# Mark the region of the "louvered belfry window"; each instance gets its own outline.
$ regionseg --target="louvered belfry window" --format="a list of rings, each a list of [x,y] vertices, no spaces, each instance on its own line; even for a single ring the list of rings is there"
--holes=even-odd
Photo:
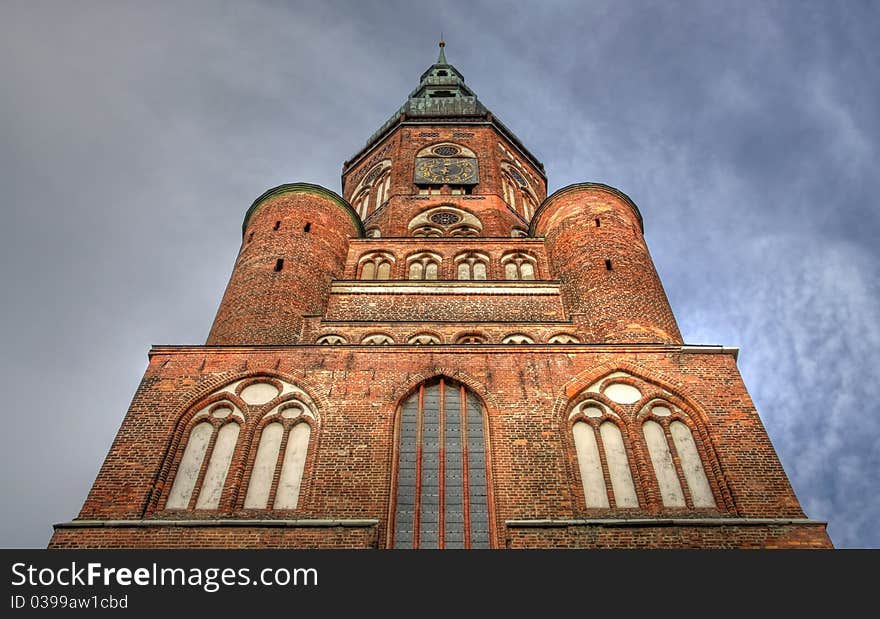
[[[444,378],[421,385],[402,405],[398,422],[398,443],[393,534],[393,547],[398,549],[421,548],[489,548],[489,511],[483,407],[478,397],[460,384]]]

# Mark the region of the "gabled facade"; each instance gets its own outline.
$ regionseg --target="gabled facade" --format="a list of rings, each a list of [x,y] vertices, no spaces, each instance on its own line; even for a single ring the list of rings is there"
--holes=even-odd
[[[442,42],[440,56],[405,103],[342,168],[342,195],[306,182],[275,187],[259,197],[245,214],[242,244],[206,346],[153,346],[148,368],[110,452],[77,519],[57,525],[50,547],[282,547],[411,548],[830,547],[824,524],[805,518],[738,372],[735,348],[685,345],[644,241],[642,216],[634,203],[618,189],[586,181],[548,195],[544,166],[475,96],[458,70],[446,61]]]

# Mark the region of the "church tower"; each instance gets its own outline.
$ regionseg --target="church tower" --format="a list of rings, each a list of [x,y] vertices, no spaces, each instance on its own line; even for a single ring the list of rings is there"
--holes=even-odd
[[[685,345],[646,245],[641,211],[622,191],[593,181],[570,185],[549,196],[542,162],[476,97],[459,71],[447,62],[442,41],[438,61],[427,69],[403,106],[342,166],[342,193],[299,182],[270,189],[255,200],[244,216],[242,243],[206,345],[157,346],[116,439],[77,519],[57,525],[49,547],[561,548],[678,548],[831,547],[824,523],[806,519],[737,370],[735,348]]]

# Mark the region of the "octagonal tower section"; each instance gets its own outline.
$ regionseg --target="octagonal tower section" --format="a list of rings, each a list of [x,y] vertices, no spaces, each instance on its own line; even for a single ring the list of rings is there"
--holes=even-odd
[[[363,237],[363,228],[357,215],[346,201],[336,193],[318,185],[297,183],[283,185],[269,190],[255,200],[247,212],[243,225],[243,242],[230,279],[206,343],[212,345],[286,345],[299,343],[304,315],[322,313],[326,305],[332,279],[342,276],[350,238]]]
[[[596,183],[580,183],[558,190],[541,205],[531,222],[530,236],[544,237],[549,262],[560,282],[567,309],[579,322],[587,327],[592,341],[598,343],[682,343],[681,335],[643,236],[643,222],[639,210],[629,197],[613,187]]]
[[[406,101],[367,141],[353,157],[344,163],[342,173],[342,193],[363,221],[367,238],[412,237],[525,237],[529,222],[546,195],[546,178],[542,164],[498,118],[484,106],[456,68],[448,63],[441,43],[439,59],[422,74],[419,84]]]

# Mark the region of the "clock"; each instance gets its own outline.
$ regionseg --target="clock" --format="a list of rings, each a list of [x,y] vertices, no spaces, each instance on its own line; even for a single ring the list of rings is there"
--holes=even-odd
[[[470,158],[416,158],[414,183],[419,184],[442,185],[470,185],[478,183],[478,169],[476,159]]]

